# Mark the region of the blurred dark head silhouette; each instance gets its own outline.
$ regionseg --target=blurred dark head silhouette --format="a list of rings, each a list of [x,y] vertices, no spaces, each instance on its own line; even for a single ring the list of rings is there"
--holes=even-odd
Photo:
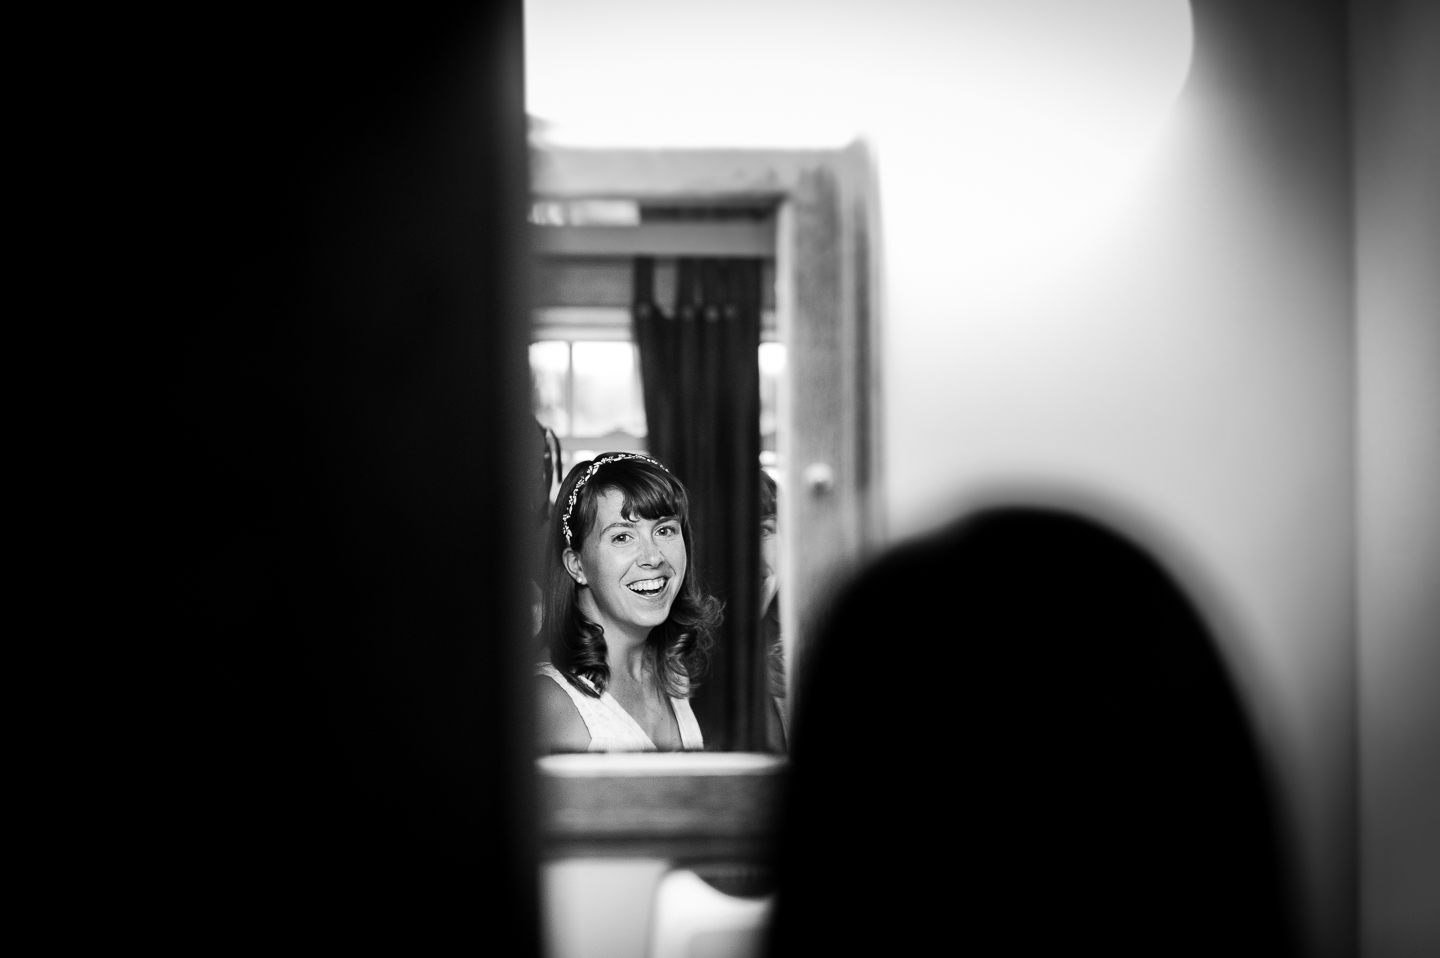
[[[779,858],[779,891],[771,954],[912,953],[984,943],[987,953],[1060,955],[1093,946],[1106,955],[1292,955],[1277,825],[1263,764],[1239,699],[1207,626],[1167,573],[1135,545],[1089,521],[1057,512],[1016,509],[986,512],[930,540],[899,549],[859,578],[832,610],[803,681]]]

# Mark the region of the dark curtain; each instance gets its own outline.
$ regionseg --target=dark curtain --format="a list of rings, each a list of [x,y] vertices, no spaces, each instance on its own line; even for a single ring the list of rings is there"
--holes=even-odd
[[[762,749],[764,741],[764,662],[758,642],[759,497],[759,391],[758,356],[761,298],[761,261],[757,259],[679,259],[676,304],[670,316],[654,301],[653,260],[642,258],[635,263],[634,337],[639,349],[650,452],[671,468],[689,490],[694,544],[691,566],[727,607],[711,670],[692,702],[709,750]]]

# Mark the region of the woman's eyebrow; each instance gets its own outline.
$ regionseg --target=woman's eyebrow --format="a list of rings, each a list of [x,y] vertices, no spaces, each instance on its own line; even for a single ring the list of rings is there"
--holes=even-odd
[[[613,522],[609,524],[602,530],[602,534],[618,526],[629,528],[634,528],[636,525],[636,521],[622,519]]]

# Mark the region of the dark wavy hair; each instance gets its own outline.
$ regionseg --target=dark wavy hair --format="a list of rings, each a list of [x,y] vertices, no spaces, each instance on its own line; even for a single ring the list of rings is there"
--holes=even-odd
[[[579,553],[597,515],[597,500],[606,490],[615,489],[624,497],[621,512],[627,519],[642,518],[652,520],[675,516],[680,522],[687,560],[686,572],[666,620],[650,631],[645,652],[666,695],[687,699],[708,667],[715,636],[722,618],[722,603],[706,591],[696,568],[686,489],[674,476],[650,459],[628,458],[603,463],[581,488],[567,524],[573,541],[568,546]],[[574,465],[560,488],[547,534],[545,557],[547,581],[541,639],[552,663],[579,691],[596,698],[605,690],[610,676],[603,628],[582,614],[577,602],[579,588],[564,567],[563,554],[567,547],[564,518],[572,491],[594,462],[619,453],[608,453]]]

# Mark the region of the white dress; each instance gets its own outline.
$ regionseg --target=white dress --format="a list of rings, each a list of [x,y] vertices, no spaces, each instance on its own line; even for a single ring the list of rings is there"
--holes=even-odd
[[[564,689],[576,706],[591,736],[588,752],[623,752],[658,751],[657,747],[639,724],[607,690],[598,699],[587,695],[577,689],[550,662],[536,664],[536,674],[548,676]],[[687,699],[671,697],[670,701],[678,725],[682,751],[703,750],[702,733]],[[593,688],[593,684],[582,676],[578,679]]]

